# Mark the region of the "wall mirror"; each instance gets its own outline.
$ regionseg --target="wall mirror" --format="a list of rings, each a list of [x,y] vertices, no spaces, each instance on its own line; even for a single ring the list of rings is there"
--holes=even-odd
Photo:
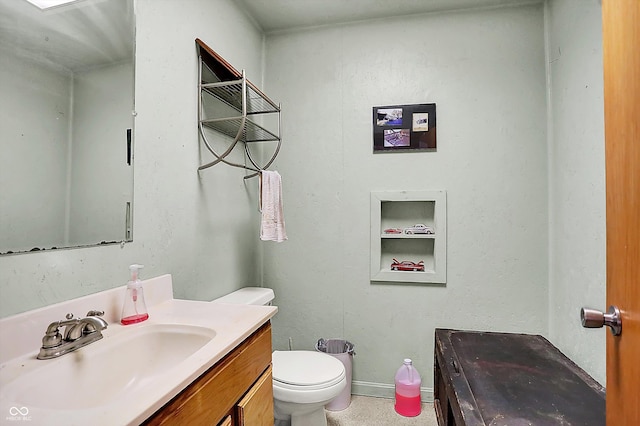
[[[0,254],[22,253],[31,251],[119,243],[132,240],[133,159],[134,63],[134,46],[135,24],[133,0],[76,0],[52,7],[53,0],[11,0],[0,2],[0,178]]]

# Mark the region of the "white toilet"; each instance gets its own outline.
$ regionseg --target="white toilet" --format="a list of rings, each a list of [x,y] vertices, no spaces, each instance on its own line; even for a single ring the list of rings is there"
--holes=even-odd
[[[291,424],[291,426],[326,426],[327,422],[324,407],[341,393],[347,384],[345,368],[342,362],[331,356],[317,351],[274,351],[272,355],[273,377],[274,414],[277,426]],[[212,301],[218,303],[269,305],[275,297],[272,289],[253,287],[247,287]]]

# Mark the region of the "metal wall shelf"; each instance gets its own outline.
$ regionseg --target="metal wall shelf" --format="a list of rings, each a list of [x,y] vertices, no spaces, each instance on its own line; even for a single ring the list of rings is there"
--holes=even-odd
[[[275,159],[281,146],[280,127],[280,106],[274,102],[246,78],[245,71],[239,72],[221,57],[200,40],[196,39],[199,58],[199,130],[204,144],[216,159],[200,166],[198,170],[203,170],[221,162],[236,167],[247,169],[256,172],[244,178],[256,176],[259,172],[268,168]],[[253,142],[277,142],[272,158],[263,165],[259,165],[252,157],[246,143]],[[233,139],[224,152],[219,153],[214,150],[204,130],[206,127]],[[226,158],[234,149],[239,142],[243,143],[246,156],[250,164],[241,164],[235,163]],[[277,114],[277,130],[269,129],[253,121],[263,114]]]
[[[239,141],[247,143],[257,142],[280,141],[279,137],[261,126],[246,119]],[[232,138],[236,137],[238,133],[238,129],[242,127],[242,117],[237,117],[233,118],[226,118],[201,120],[202,125]]]
[[[243,111],[242,80],[236,81],[212,83],[202,83],[201,87],[204,92],[213,96],[239,112]],[[254,88],[251,84],[247,84],[246,97],[247,115],[256,114],[275,113],[280,111],[280,107],[272,101],[261,92]]]

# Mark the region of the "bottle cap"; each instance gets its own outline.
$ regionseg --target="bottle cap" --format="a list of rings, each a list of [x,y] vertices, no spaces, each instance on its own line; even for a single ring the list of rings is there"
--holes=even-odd
[[[131,277],[130,281],[137,281],[139,280],[138,275],[139,277],[139,269],[145,268],[144,267],[144,265],[137,264],[133,264],[129,266]]]
[[[406,365],[410,365],[412,364],[412,360],[408,358],[405,358],[404,360],[404,364]]]

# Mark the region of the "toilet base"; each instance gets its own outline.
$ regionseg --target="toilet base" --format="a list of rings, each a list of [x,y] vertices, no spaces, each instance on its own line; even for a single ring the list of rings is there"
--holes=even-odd
[[[282,410],[278,410],[278,406],[282,406],[284,402],[278,401],[274,401],[275,426],[327,426],[327,422],[324,405],[310,404],[301,404],[303,405],[295,404],[297,409],[283,411],[293,411],[295,412],[289,415],[282,413]],[[291,409],[290,403],[285,403]],[[311,405],[316,405],[316,407],[311,408]]]
[[[291,422],[291,426],[307,426],[311,425],[316,426],[327,426],[327,421],[325,412],[324,407],[320,407],[319,409],[307,414],[298,416],[292,415]]]

